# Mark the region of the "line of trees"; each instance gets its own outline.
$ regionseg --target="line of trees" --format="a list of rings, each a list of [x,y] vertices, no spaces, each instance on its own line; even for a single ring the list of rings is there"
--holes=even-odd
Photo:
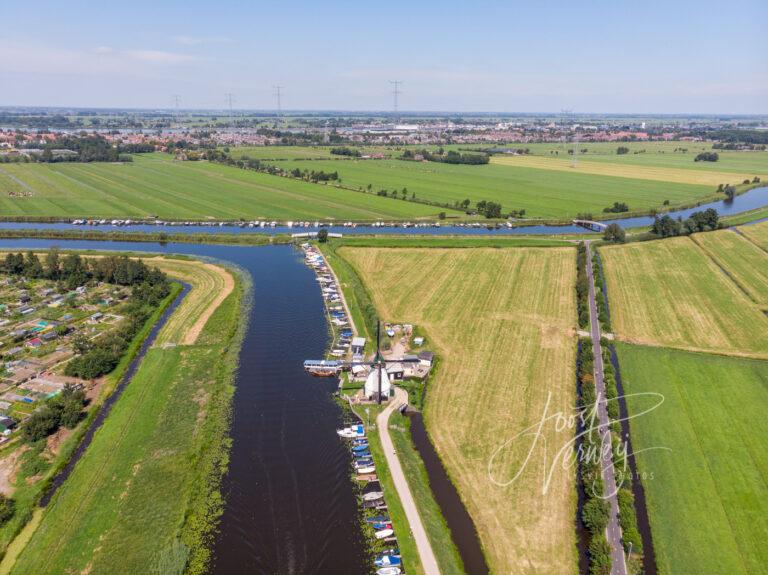
[[[399,158],[403,160],[417,160],[419,157],[427,161],[454,164],[481,165],[489,163],[490,156],[485,153],[461,153],[454,150],[449,150],[446,154],[441,147],[437,152],[433,153],[425,149],[415,152],[407,148]]]
[[[584,242],[579,242],[577,249],[577,278],[575,287],[577,299],[577,310],[579,327],[584,330],[589,329],[589,307],[588,298],[589,282],[586,269],[587,255],[587,250]]]
[[[346,156],[351,157],[360,157],[363,155],[359,150],[344,146],[342,147],[334,147],[330,149],[330,153],[334,155]]]
[[[612,206],[607,207],[603,209],[603,213],[624,213],[629,211],[629,206],[624,202],[614,202]]]
[[[705,210],[692,213],[689,217],[684,220],[680,218],[675,219],[668,215],[655,218],[652,228],[652,233],[660,237],[671,237],[718,229],[723,226],[719,221],[719,216],[716,210],[711,207]]]
[[[19,155],[20,156],[0,156],[0,161],[11,162],[28,161],[46,163],[71,162],[133,162],[132,153],[142,153],[155,151],[155,146],[149,143],[141,144],[113,144],[99,134],[82,134],[59,137],[54,141],[43,144],[40,153]]]
[[[637,526],[637,518],[634,495],[632,489],[632,474],[627,458],[631,457],[626,446],[621,445],[623,434],[620,421],[621,417],[620,413],[619,398],[617,379],[612,360],[611,348],[603,345],[604,381],[605,385],[608,415],[611,421],[612,443],[613,467],[616,478],[617,494],[619,509],[619,521],[622,531],[622,543],[626,552],[632,550],[635,562],[639,562],[643,552],[643,542]]]
[[[583,416],[577,453],[579,469],[579,478],[584,497],[580,518],[588,534],[589,571],[591,575],[609,575],[611,567],[611,550],[604,533],[609,519],[609,506],[603,497],[604,489],[600,459],[602,441],[599,433],[595,426],[597,395],[593,375],[594,358],[590,339],[584,338],[579,341],[577,360],[577,370],[579,389],[578,407]]]
[[[167,283],[167,276],[155,268],[151,268],[140,260],[131,259],[126,256],[107,256],[100,258],[86,259],[77,254],[61,254],[55,248],[48,251],[43,262],[31,249],[26,254],[9,252],[0,264],[0,271],[10,275],[22,276],[32,279],[47,279],[61,282],[69,290],[93,280],[125,286],[133,286],[145,283],[152,285]]]

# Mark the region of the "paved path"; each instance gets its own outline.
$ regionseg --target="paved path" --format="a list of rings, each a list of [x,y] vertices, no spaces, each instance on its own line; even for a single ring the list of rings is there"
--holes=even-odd
[[[590,334],[592,341],[594,360],[594,377],[597,395],[601,399],[598,406],[599,432],[604,443],[610,443],[610,436],[609,421],[605,396],[605,390],[602,351],[600,340],[601,334],[595,297],[595,286],[593,274],[590,243],[586,242],[587,250],[586,267],[589,283]],[[626,575],[627,571],[621,537],[621,530],[618,520],[618,508],[617,491],[612,459],[610,453],[610,449],[606,449],[602,462],[602,475],[604,483],[605,493],[611,494],[606,498],[609,504],[610,515],[608,524],[606,528],[606,536],[611,549],[611,575]]]
[[[434,554],[400,463],[395,451],[389,432],[388,423],[391,413],[400,406],[407,403],[408,397],[406,390],[395,387],[395,396],[378,416],[376,421],[384,454],[387,460],[392,479],[403,507],[415,541],[425,575],[440,575],[440,571]]]

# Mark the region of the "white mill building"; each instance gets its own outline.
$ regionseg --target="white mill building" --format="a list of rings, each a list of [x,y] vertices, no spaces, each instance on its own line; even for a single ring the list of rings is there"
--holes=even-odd
[[[366,380],[364,387],[364,392],[367,399],[376,399],[379,392],[379,373],[381,373],[381,386],[380,391],[382,400],[389,398],[391,390],[391,383],[385,365],[380,369],[375,365],[374,365]]]

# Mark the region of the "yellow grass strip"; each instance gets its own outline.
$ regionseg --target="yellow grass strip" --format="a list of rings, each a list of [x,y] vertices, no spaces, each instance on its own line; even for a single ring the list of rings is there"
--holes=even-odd
[[[764,308],[768,303],[768,253],[744,237],[732,230],[721,230],[719,231],[695,234],[691,237],[699,246],[723,268],[752,299]]]
[[[764,250],[768,251],[768,221],[750,225],[739,226],[738,230],[752,242]]]
[[[577,565],[574,525],[576,504],[573,469],[564,469],[555,462],[556,453],[574,437],[573,429],[557,430],[546,424],[540,441],[527,464],[526,457],[532,437],[514,438],[542,418],[549,400],[549,412],[571,412],[575,401],[575,296],[575,254],[573,248],[469,249],[423,249],[341,248],[340,253],[357,269],[383,319],[415,323],[426,330],[428,348],[438,352],[442,362],[427,394],[426,426],[474,521],[493,573],[575,573]],[[544,484],[550,470],[554,472],[549,485]]]
[[[156,345],[162,345],[171,343],[187,345],[194,344],[208,320],[234,288],[234,279],[229,271],[220,266],[193,260],[182,260],[159,258],[146,258],[147,265],[154,265],[171,277],[189,283],[193,288],[163,327],[156,340]]]
[[[606,176],[648,180],[686,184],[705,185],[715,187],[721,184],[737,184],[748,178],[750,180],[756,175],[762,179],[768,177],[764,174],[721,172],[676,168],[630,165],[617,163],[591,162],[587,160],[579,160],[576,167],[572,167],[571,159],[550,158],[539,156],[493,156],[491,162],[498,165],[511,166]]]
[[[689,238],[685,237],[602,248],[613,328],[618,337],[629,342],[750,357],[768,358],[768,319],[761,311],[709,256]]]

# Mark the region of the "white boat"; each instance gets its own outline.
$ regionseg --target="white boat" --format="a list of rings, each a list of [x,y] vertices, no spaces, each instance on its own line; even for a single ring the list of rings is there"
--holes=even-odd
[[[358,424],[353,426],[337,430],[337,434],[342,437],[349,438],[360,438],[365,437],[365,431],[363,425]]]
[[[375,501],[379,499],[383,498],[384,495],[383,492],[378,491],[374,491],[365,494],[361,497],[365,501]]]
[[[382,567],[376,571],[377,575],[400,575],[401,571],[399,567],[390,566],[388,567]]]
[[[392,529],[384,529],[379,531],[375,532],[375,538],[380,540],[383,539],[390,537],[394,534],[394,530]],[[398,572],[399,574],[399,569]]]
[[[370,474],[374,472],[376,467],[372,465],[370,466],[358,468],[356,469],[356,473],[360,475]]]

